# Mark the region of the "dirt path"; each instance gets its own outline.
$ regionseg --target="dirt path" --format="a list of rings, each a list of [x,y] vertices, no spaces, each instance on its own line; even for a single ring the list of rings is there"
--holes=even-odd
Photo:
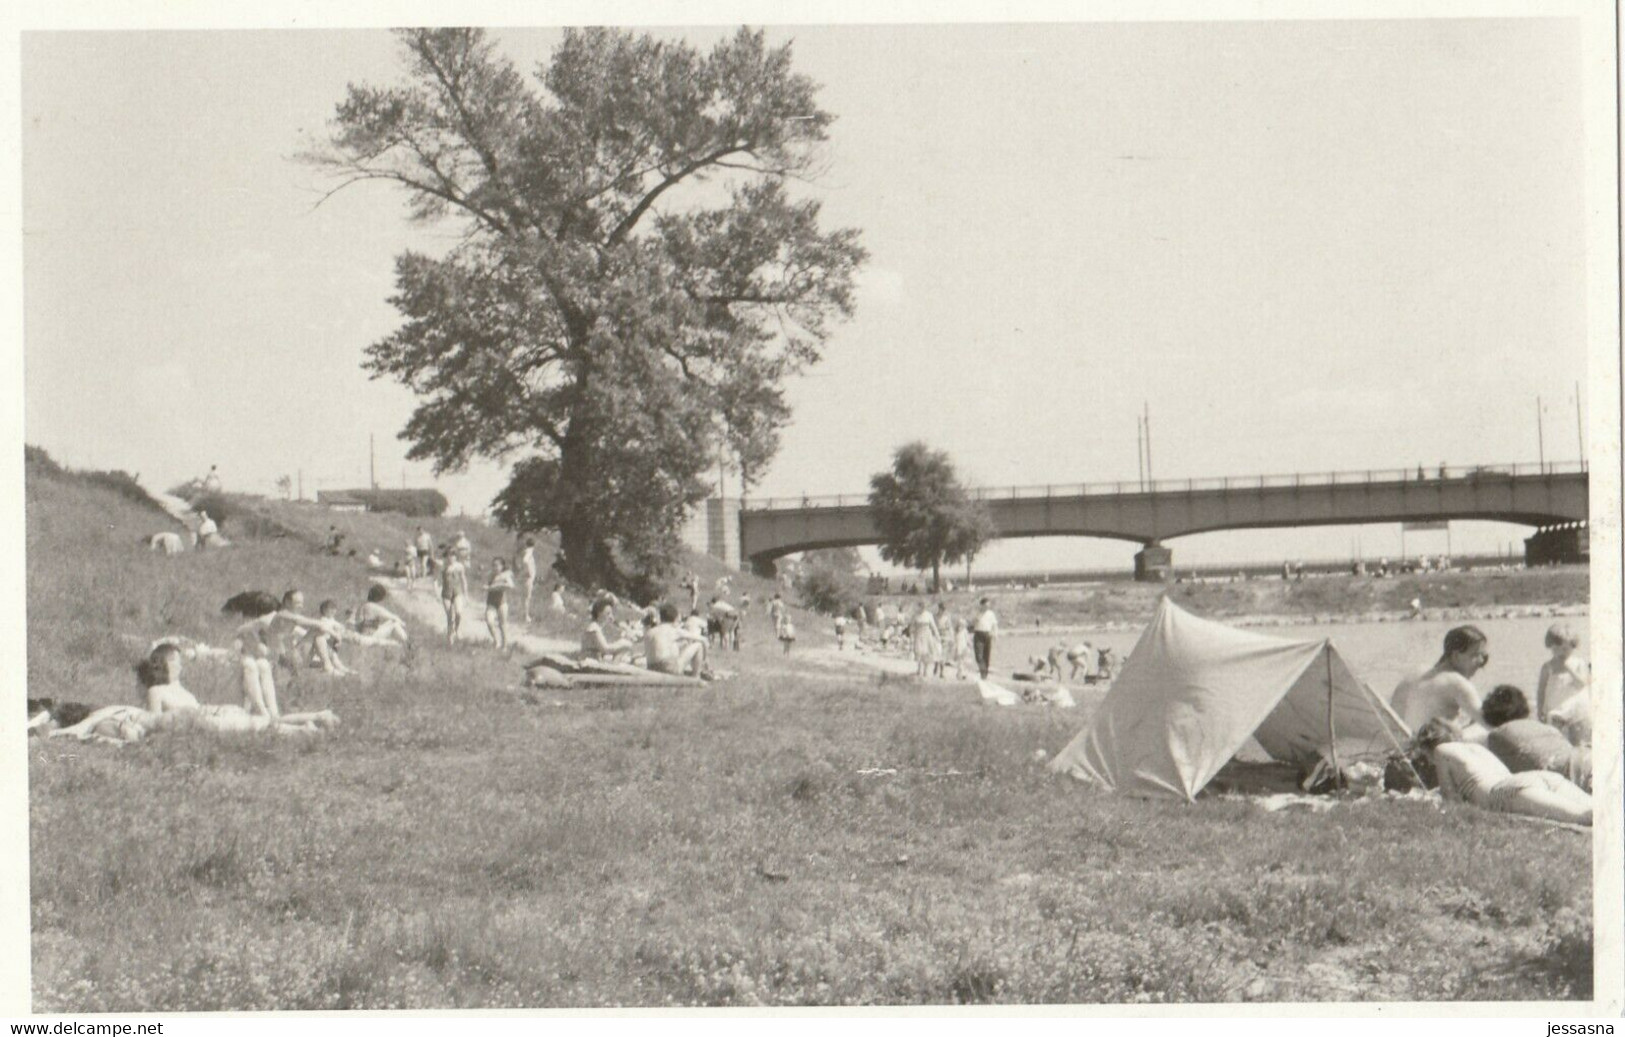
[[[442,635],[446,628],[445,614],[439,598],[429,584],[421,581],[413,585],[403,578],[376,576],[374,581],[388,587],[393,603],[398,605],[401,612]],[[550,652],[574,652],[579,646],[574,642],[532,634],[524,630],[523,622],[510,615],[509,634],[511,643],[523,652],[537,655]],[[465,609],[459,641],[492,644],[492,639],[483,619],[483,604],[470,600]]]

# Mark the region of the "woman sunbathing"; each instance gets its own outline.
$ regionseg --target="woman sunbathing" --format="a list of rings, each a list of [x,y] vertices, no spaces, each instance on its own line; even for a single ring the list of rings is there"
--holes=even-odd
[[[1592,825],[1592,797],[1564,776],[1540,769],[1514,774],[1484,745],[1461,741],[1459,731],[1442,718],[1428,720],[1416,737],[1416,746],[1427,753],[1436,770],[1441,794],[1447,799],[1464,801],[1487,809],[1586,826]]]
[[[115,705],[96,710],[78,724],[51,732],[51,737],[69,737],[123,744],[139,740],[150,732],[184,724],[217,733],[252,733],[269,730],[281,734],[316,733],[338,725],[339,719],[330,711],[276,716],[273,686],[268,699],[260,675],[269,675],[270,667],[263,644],[254,650],[257,661],[251,668],[247,656],[243,666],[245,705],[203,705],[178,682],[182,667],[182,653],[172,644],[161,644],[135,668],[145,691],[145,706]]]

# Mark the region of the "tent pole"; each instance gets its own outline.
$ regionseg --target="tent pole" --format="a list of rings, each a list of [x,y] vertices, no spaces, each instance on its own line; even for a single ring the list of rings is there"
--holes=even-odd
[[[1328,727],[1330,742],[1331,761],[1334,771],[1334,779],[1335,787],[1341,790],[1343,786],[1343,778],[1337,754],[1334,711],[1335,712],[1334,685],[1331,655],[1329,645],[1325,651],[1328,682],[1327,691],[1328,715]]]

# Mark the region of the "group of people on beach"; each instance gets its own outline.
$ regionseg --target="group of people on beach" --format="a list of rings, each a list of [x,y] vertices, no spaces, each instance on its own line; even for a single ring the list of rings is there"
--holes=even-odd
[[[952,612],[945,601],[920,601],[889,606],[884,600],[860,603],[846,615],[838,615],[833,622],[838,651],[851,644],[886,651],[906,651],[916,664],[916,676],[946,679],[950,666],[956,679],[964,679],[967,664],[973,665],[982,679],[986,680],[991,664],[993,640],[998,631],[998,618],[990,598],[981,597],[969,618]]]
[[[1592,816],[1591,724],[1588,663],[1579,655],[1579,638],[1573,627],[1560,621],[1548,630],[1544,641],[1551,654],[1538,673],[1533,703],[1521,687],[1503,683],[1481,698],[1471,679],[1489,662],[1488,638],[1473,625],[1453,628],[1445,635],[1441,657],[1430,667],[1399,682],[1391,706],[1414,734],[1416,757],[1444,797],[1503,812],[1589,826]]]

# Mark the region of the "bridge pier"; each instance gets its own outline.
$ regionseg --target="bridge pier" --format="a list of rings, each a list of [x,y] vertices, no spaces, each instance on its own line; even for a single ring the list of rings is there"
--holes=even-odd
[[[1525,564],[1532,567],[1553,564],[1571,564],[1589,561],[1589,540],[1587,522],[1571,522],[1552,527],[1543,527],[1525,541]]]
[[[774,559],[766,556],[753,556],[748,558],[749,567],[753,574],[761,578],[771,580],[776,578],[776,567]]]
[[[1139,582],[1166,582],[1170,579],[1172,571],[1172,551],[1153,540],[1135,554],[1134,579]]]

